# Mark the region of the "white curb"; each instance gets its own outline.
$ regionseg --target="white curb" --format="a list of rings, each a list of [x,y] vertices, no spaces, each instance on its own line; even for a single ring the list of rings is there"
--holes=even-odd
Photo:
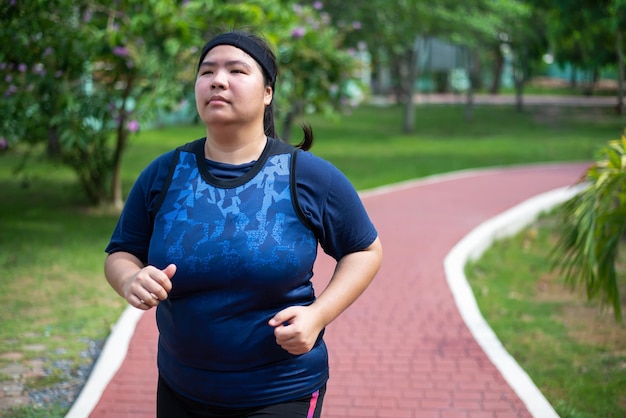
[[[481,314],[464,272],[464,267],[468,261],[476,259],[498,239],[513,235],[531,223],[543,212],[547,211],[564,202],[579,192],[581,188],[565,187],[538,195],[522,203],[479,225],[460,241],[445,258],[444,265],[447,280],[461,315],[473,336],[489,358],[523,402],[533,417],[544,418],[558,418],[558,415],[528,375],[507,351]]]
[[[94,409],[107,386],[122,364],[126,356],[130,342],[135,330],[137,323],[144,311],[128,306],[118,320],[106,342],[95,364],[85,385],[66,416],[66,418],[86,418]]]

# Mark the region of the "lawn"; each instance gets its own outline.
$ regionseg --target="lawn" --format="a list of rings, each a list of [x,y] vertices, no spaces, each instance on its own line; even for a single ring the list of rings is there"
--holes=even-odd
[[[107,210],[88,207],[71,171],[45,159],[40,149],[25,155],[22,149],[0,152],[0,263],[3,273],[0,290],[0,380],[10,380],[9,374],[1,371],[16,361],[27,368],[39,370],[24,381],[26,389],[40,390],[52,387],[88,366],[92,358],[85,354],[90,346],[103,341],[125,307],[125,302],[107,285],[102,273],[103,252],[118,215]],[[333,162],[362,190],[428,175],[470,168],[553,161],[589,161],[608,140],[618,138],[626,124],[626,118],[616,116],[611,109],[565,108],[531,108],[519,113],[511,107],[477,107],[472,121],[465,121],[462,105],[418,107],[416,114],[416,133],[408,135],[401,132],[401,108],[364,106],[335,122],[315,116],[307,119],[314,127],[316,139],[313,152]],[[133,137],[123,160],[123,184],[126,193],[142,168],[156,156],[180,144],[204,136],[201,126],[175,126],[141,132]],[[26,159],[28,170],[16,173],[15,169]],[[51,408],[58,412],[68,407],[62,404]],[[294,143],[300,134],[294,129]]]
[[[615,322],[612,311],[600,307],[597,300],[588,301],[582,293],[565,287],[557,269],[553,269],[550,259],[546,257],[556,245],[558,237],[559,219],[557,212],[541,217],[533,224],[515,236],[497,242],[476,262],[467,264],[466,274],[482,313],[507,350],[531,377],[562,418],[625,417],[626,411],[626,324]],[[626,306],[626,254],[622,254],[617,264],[622,306]]]

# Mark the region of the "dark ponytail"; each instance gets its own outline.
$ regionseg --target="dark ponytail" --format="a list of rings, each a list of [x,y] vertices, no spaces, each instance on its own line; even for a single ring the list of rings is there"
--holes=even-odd
[[[273,104],[273,100],[265,109],[264,114],[264,130],[266,136],[282,140],[278,135],[275,128],[275,122]],[[303,140],[295,147],[307,151],[312,147],[314,139],[313,131],[311,125],[307,123],[303,123],[300,125],[303,131]]]
[[[302,123],[301,127],[303,131],[303,139],[296,147],[306,151],[307,150],[308,150],[312,147],[314,138],[313,131],[311,125],[307,123]]]

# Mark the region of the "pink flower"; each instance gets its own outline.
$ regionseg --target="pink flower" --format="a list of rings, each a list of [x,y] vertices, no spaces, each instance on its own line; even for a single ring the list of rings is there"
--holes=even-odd
[[[8,148],[8,142],[5,137],[0,137],[0,150],[3,150]]]
[[[317,10],[321,10],[323,7],[323,3],[320,1],[315,1],[313,4],[313,8]]]
[[[125,57],[128,56],[128,51],[126,47],[121,46],[117,46],[113,48],[113,54],[121,57]]]
[[[18,91],[17,87],[15,85],[11,84],[7,89],[5,93],[5,96],[8,97],[14,94]]]
[[[137,132],[139,129],[139,122],[136,120],[130,120],[127,125],[127,129],[131,132]]]
[[[357,30],[361,29],[361,23],[358,21],[354,21],[352,25],[355,30]]]
[[[294,39],[298,39],[303,37],[304,36],[306,32],[304,28],[300,27],[298,27],[292,31],[291,35]]]

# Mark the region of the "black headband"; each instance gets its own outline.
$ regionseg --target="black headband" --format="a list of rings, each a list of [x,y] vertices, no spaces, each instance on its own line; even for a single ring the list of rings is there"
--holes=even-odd
[[[221,45],[230,45],[238,48],[244,51],[258,62],[269,78],[270,83],[273,88],[276,76],[276,67],[272,59],[266,50],[260,45],[250,38],[244,35],[230,32],[228,33],[221,34],[212,39],[204,48],[202,57],[198,67],[201,65],[202,61],[208,52],[216,46]]]

